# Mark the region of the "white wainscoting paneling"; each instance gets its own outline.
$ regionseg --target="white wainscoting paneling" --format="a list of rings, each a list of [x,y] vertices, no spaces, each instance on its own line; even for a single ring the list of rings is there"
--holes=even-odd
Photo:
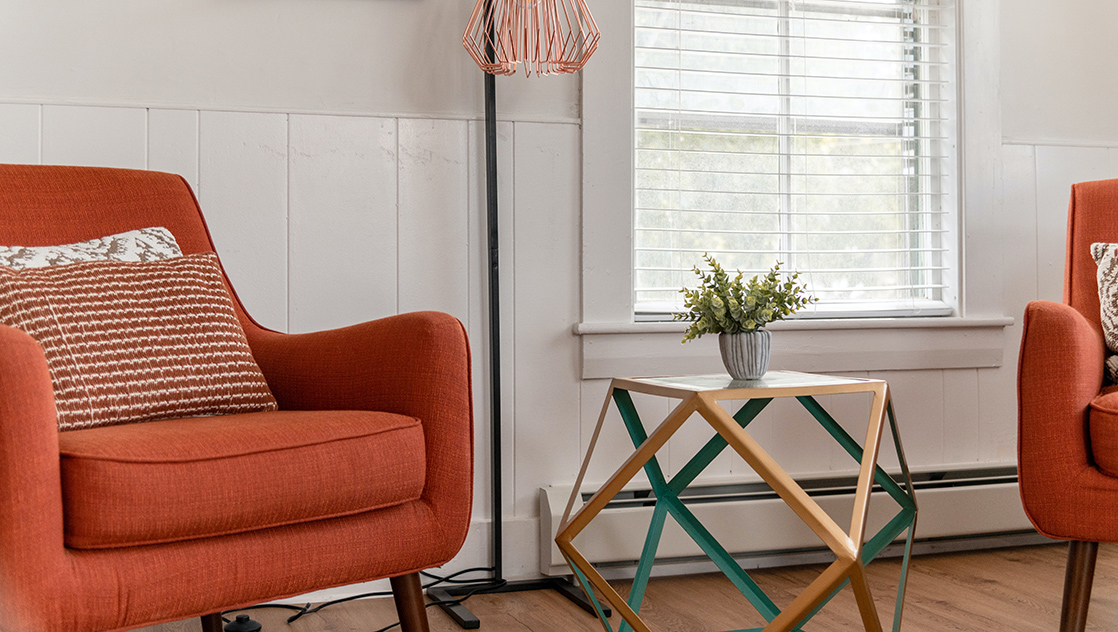
[[[571,328],[580,318],[580,263],[579,127],[556,124],[517,123],[514,137],[516,162],[514,178],[515,234],[516,245],[514,259],[515,322],[513,326],[516,376],[515,423],[515,513],[536,515],[538,489],[551,481],[573,477],[580,461],[578,429],[579,401],[579,349]]]
[[[147,162],[146,122],[147,110],[142,108],[110,107],[93,107],[58,105],[43,105],[42,110],[42,164],[81,165],[141,169],[146,168]]]
[[[1035,148],[1036,164],[1037,251],[1038,259],[1038,299],[1061,301],[1062,293],[1067,230],[1067,214],[1071,185],[1077,182],[1104,179],[1110,174],[1108,148],[1095,147],[1039,146]]]
[[[0,162],[18,164],[40,164],[40,127],[41,106],[32,104],[0,104]]]
[[[468,160],[467,122],[461,121],[400,119],[399,124],[399,215],[398,306],[400,311],[435,310],[447,312],[465,321],[469,312],[469,240],[467,210],[468,190],[467,178]]]
[[[249,314],[266,327],[286,332],[288,324],[287,202],[288,198],[288,116],[283,114],[202,111],[200,119],[200,144],[199,199],[215,244],[237,293]]]
[[[199,180],[199,111],[192,110],[150,109],[148,113],[147,146],[147,169],[179,174],[184,177],[196,192]]]
[[[289,207],[289,331],[294,333],[331,329],[397,313],[397,122],[391,118],[294,115],[290,116]]]

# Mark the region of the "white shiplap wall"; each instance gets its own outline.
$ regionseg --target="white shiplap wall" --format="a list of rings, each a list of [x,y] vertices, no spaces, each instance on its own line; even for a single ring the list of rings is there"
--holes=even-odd
[[[414,309],[439,309],[465,321],[473,341],[477,436],[476,525],[456,566],[484,564],[488,558],[488,362],[482,123],[474,120],[35,104],[0,104],[0,161],[148,168],[182,173],[195,188],[226,267],[249,311],[266,326],[296,332],[330,328]],[[505,507],[507,575],[532,575],[537,551],[536,498],[538,487],[572,482],[598,416],[607,381],[580,379],[579,341],[570,330],[580,317],[581,189],[581,129],[576,123],[503,121],[498,128],[501,217]],[[1068,187],[1072,182],[1118,175],[1118,148],[1013,143],[1001,146],[1003,239],[986,246],[1000,252],[1004,314],[1019,318],[1028,299],[1060,299]],[[1003,368],[873,372],[891,382],[909,461],[918,468],[1013,463],[1015,447],[1015,366],[1020,323],[1006,330]],[[792,473],[850,470],[849,460],[824,434],[808,432],[803,413],[793,406],[775,405],[751,430]],[[613,412],[587,479],[605,479],[625,454],[627,439]],[[669,446],[662,462],[674,473],[711,433],[700,424],[691,424]],[[825,403],[841,422],[863,419],[869,401],[835,398]],[[749,476],[742,465],[726,453],[716,461],[706,478]],[[639,398],[637,404],[649,419],[666,415],[670,402]]]

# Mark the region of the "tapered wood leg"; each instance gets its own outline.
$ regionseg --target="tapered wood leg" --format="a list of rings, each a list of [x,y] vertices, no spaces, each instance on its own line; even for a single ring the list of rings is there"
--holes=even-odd
[[[1098,548],[1098,542],[1071,541],[1069,545],[1068,559],[1066,568],[1060,628],[1060,632],[1083,632],[1085,628],[1092,587]]]
[[[401,626],[402,632],[429,632],[429,628],[420,578],[418,573],[411,574],[390,578],[394,599]]]
[[[201,616],[201,625],[202,632],[223,632],[224,624],[220,612],[211,614]]]

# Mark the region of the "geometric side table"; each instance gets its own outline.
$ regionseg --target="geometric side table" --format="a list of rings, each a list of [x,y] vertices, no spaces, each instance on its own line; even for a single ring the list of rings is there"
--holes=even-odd
[[[618,632],[652,632],[638,614],[666,517],[670,514],[769,624],[744,632],[767,632],[797,630],[849,583],[867,632],[879,632],[883,629],[863,570],[887,545],[907,530],[893,620],[893,632],[900,629],[908,567],[918,511],[886,381],[850,378],[772,370],[758,380],[735,381],[724,375],[614,379],[555,539],[558,546],[595,608],[606,632],[612,632],[594,588],[624,618]],[[726,447],[731,447],[753,469],[838,558],[781,611],[679,499],[679,495]],[[747,432],[748,425],[774,398],[794,397],[860,466],[849,532],[844,532]],[[655,499],[655,508],[628,600],[622,598],[573,545],[572,541],[642,467],[647,474]],[[635,449],[614,475],[572,515],[587,468],[611,403],[617,406]],[[714,428],[716,434],[669,481],[657,461],[656,453],[694,412]],[[820,395],[873,392],[873,399],[864,442],[860,446],[814,398]],[[655,429],[648,433],[631,400],[632,392],[683,400]],[[870,495],[875,483],[898,505],[898,513],[877,533],[865,540]],[[900,483],[876,464],[886,418],[888,422],[902,473]],[[717,402],[721,400],[749,400],[732,416]]]

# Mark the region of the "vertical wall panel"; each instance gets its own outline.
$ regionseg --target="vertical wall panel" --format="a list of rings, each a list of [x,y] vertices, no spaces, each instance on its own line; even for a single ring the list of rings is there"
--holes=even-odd
[[[864,443],[872,402],[872,394],[841,394],[843,395],[820,396],[815,398],[831,415],[848,434],[860,444]],[[830,472],[854,474],[858,471],[858,462],[845,451],[837,441],[832,440],[830,446]],[[854,378],[868,378],[868,374],[864,372],[841,373],[842,376]],[[884,441],[891,441],[888,435],[883,435],[882,452],[890,451],[886,450]]]
[[[634,451],[634,446],[615,403],[611,401],[590,463],[583,483],[594,490],[612,476]],[[573,482],[591,442],[608,390],[610,380],[583,380],[580,385],[581,435],[577,464],[565,473],[556,473],[551,482]],[[631,397],[647,433],[658,426],[672,409],[679,404],[678,400],[633,393]],[[666,473],[671,472],[671,452],[669,446],[665,446],[657,453],[658,461]],[[648,477],[643,468],[632,479],[646,485]],[[683,425],[705,423],[696,414]],[[544,486],[551,483],[540,483]]]
[[[146,109],[130,108],[46,105],[42,108],[42,164],[78,165],[142,169],[146,168],[147,140]]]
[[[1036,151],[1036,178],[1038,281],[1038,298],[1047,300],[1060,301],[1062,296],[1067,217],[1071,185],[1078,182],[1102,179],[1109,176],[1109,151],[1105,148],[1049,146],[1037,146]]]
[[[1014,325],[1005,329],[1005,351],[1001,368],[974,370],[978,385],[977,402],[978,437],[965,442],[952,442],[952,435],[972,428],[951,427],[952,417],[945,409],[945,460],[953,461],[951,450],[965,450],[954,455],[969,458],[973,449],[979,450],[973,457],[980,462],[1013,462],[1016,434],[1016,368],[1025,304],[1041,296],[1039,275],[1043,269],[1046,287],[1044,299],[1060,300],[1062,282],[1068,182],[1050,186],[1058,187],[1047,192],[1044,219],[1038,217],[1038,157],[1035,147],[1028,145],[1004,145],[1002,149],[1003,181],[1002,225],[1005,244],[1015,245],[1002,249],[1003,266],[1006,271],[1003,298],[1003,313],[1014,318]],[[952,392],[947,390],[945,406],[952,406]],[[1058,235],[1041,234],[1057,230]],[[1057,153],[1065,155],[1067,147]]]
[[[1004,242],[1016,247],[1003,249],[1003,265],[1009,273],[1005,284],[1004,299],[1005,312],[1019,321],[1026,303],[1038,297],[1038,250],[1037,163],[1036,148],[1028,145],[1005,145],[1002,150],[1003,178],[1003,220]],[[1057,222],[1062,211],[1050,208],[1045,210],[1046,215],[1045,224],[1051,225]],[[1045,266],[1051,265],[1051,261],[1044,261]],[[1062,257],[1059,265],[1062,275]],[[1053,200],[1045,203],[1059,204]]]
[[[199,161],[199,112],[194,110],[151,109],[148,114],[147,159],[147,169],[179,174],[184,177],[193,189],[197,192]]]
[[[1002,427],[1006,417],[1014,418],[1015,407],[1012,402],[1004,413],[992,415],[990,419],[985,419],[980,415],[978,370],[973,369],[943,370],[943,463],[948,464],[973,465],[980,460],[981,430],[983,424],[995,423]],[[1007,392],[1012,395],[1016,392],[1011,386]],[[1005,397],[999,397],[998,401],[1005,405]],[[1012,369],[1007,373],[1013,373]]]
[[[670,458],[666,463],[661,463],[667,466],[666,473],[670,476],[680,471],[687,463],[715,434],[713,427],[699,415],[693,415],[668,442],[667,453]],[[732,473],[734,463],[737,458],[732,449],[727,447],[701,474],[697,481],[729,477]],[[726,400],[719,403],[730,414],[735,413],[742,403]],[[657,419],[648,419],[649,425],[654,425]],[[662,418],[667,414],[668,410],[659,416]],[[679,402],[672,400],[672,407]]]
[[[399,216],[398,309],[402,312],[421,310],[436,310],[450,313],[463,320],[468,318],[469,306],[468,243],[468,147],[466,122],[454,121],[400,119],[399,124]]]
[[[241,300],[250,314],[264,326],[280,330],[287,329],[287,115],[203,111],[200,120],[200,165],[199,182],[200,202],[220,257]]]
[[[827,433],[802,406],[799,402],[792,398],[779,398],[773,400],[751,425],[751,432],[765,450],[792,476],[808,476],[828,471],[831,463],[832,439]],[[744,470],[747,466],[741,465],[738,470]]]
[[[616,406],[610,403],[585,478],[586,484],[598,486],[609,478],[632,452],[632,445]],[[608,378],[598,380],[583,380],[580,384],[580,430],[579,465],[589,448],[610,384]],[[572,482],[579,469],[577,467],[551,482]],[[637,478],[645,480],[642,472]]]
[[[0,104],[0,163],[19,164],[38,164],[40,160],[40,124],[41,106],[32,104]]]
[[[729,463],[731,476],[738,480],[760,481],[760,477],[755,472],[737,453],[728,447],[719,458],[725,458]],[[772,446],[773,426],[771,419],[767,421],[761,417],[752,421],[748,427],[749,434],[759,443],[763,446]],[[732,412],[736,412],[746,402],[734,399],[731,404]]]
[[[1109,177],[1118,177],[1118,147],[1108,147],[1108,159]]]
[[[516,514],[535,515],[537,488],[550,482],[568,478],[580,461],[578,424],[580,365],[579,348],[571,327],[579,321],[580,255],[579,126],[529,123],[515,126],[515,149],[516,169],[514,187],[516,218],[516,250],[514,262],[516,302],[515,347],[516,361],[515,446]]]
[[[290,119],[289,282],[289,331],[296,332],[316,331],[344,326],[396,313],[397,271],[396,120],[360,117],[292,115]]]
[[[938,370],[918,370],[914,371],[895,371],[871,372],[870,377],[886,380],[889,384],[898,425],[909,466],[915,468],[935,466],[942,463],[944,448],[944,391],[943,372]],[[897,460],[893,450],[882,450],[879,461],[886,468],[897,468]]]
[[[470,240],[469,291],[469,334],[473,351],[473,380],[475,411],[475,486],[474,515],[487,520],[491,515],[490,501],[491,441],[489,340],[488,245],[485,151],[485,127],[484,122],[472,121],[468,123],[469,187],[468,221]],[[515,215],[513,205],[513,124],[508,122],[497,122],[498,224],[500,243],[500,323],[501,329],[502,469],[510,472],[514,457],[512,414],[514,409],[515,371],[512,339],[515,297],[513,275]],[[510,475],[503,478],[502,508],[509,509],[513,506],[513,487]]]

